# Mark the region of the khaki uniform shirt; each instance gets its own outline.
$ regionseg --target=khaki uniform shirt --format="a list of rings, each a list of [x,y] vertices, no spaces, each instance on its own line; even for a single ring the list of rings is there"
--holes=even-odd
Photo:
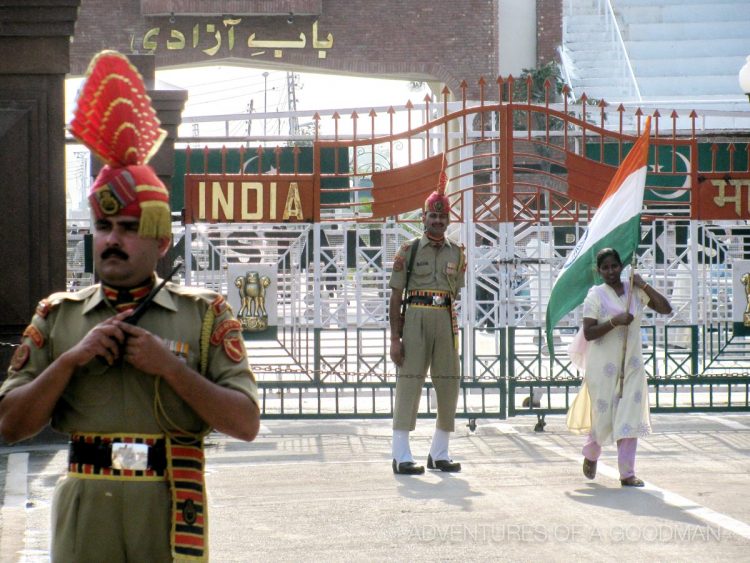
[[[248,364],[241,333],[238,329],[226,331],[233,321],[232,311],[223,299],[214,292],[166,283],[137,325],[166,340],[171,350],[197,371],[201,372],[201,332],[208,329],[212,338],[203,338],[208,345],[206,377],[218,385],[240,391],[258,404],[257,385]],[[51,422],[52,427],[63,432],[124,433],[156,434],[164,432],[154,414],[155,376],[141,372],[125,362],[117,361],[112,367],[95,358],[85,366],[77,369],[55,407]],[[10,390],[33,380],[54,360],[77,343],[97,324],[114,315],[115,311],[104,298],[99,284],[76,292],[54,294],[41,302],[11,363],[7,378],[0,389],[0,398]],[[207,426],[190,407],[163,381],[158,391],[166,416],[178,427],[190,432],[200,432]],[[214,318],[209,327],[203,328],[203,322],[209,312]]]
[[[394,265],[389,284],[392,289],[403,290],[406,284],[406,273],[411,250],[411,245],[416,242],[419,246],[415,258],[411,274],[409,278],[409,290],[422,290],[449,291],[454,299],[465,283],[464,275],[465,259],[463,246],[457,244],[446,237],[443,246],[439,249],[432,247],[427,236],[423,235],[420,239],[414,239],[402,245],[395,258]]]

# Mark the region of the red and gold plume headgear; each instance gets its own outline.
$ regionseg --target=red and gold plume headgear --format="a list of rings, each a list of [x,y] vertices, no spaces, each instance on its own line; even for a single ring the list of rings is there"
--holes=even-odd
[[[450,209],[450,202],[448,198],[445,194],[445,190],[447,185],[448,179],[445,170],[445,154],[444,154],[437,188],[426,199],[424,205],[424,212],[449,213]]]
[[[102,51],[93,58],[87,71],[87,78],[78,96],[73,119],[69,127],[70,132],[103,161],[105,165],[90,188],[88,198],[96,219],[114,215],[126,215],[140,218],[139,236],[157,238],[171,236],[171,217],[168,191],[155,172],[147,163],[159,148],[166,134],[161,126],[145,89],[142,77],[124,55],[114,51]]]

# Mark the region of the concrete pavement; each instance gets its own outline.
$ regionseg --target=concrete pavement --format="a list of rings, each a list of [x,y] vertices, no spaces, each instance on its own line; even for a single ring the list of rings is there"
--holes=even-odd
[[[299,421],[265,421],[257,441],[247,444],[214,433],[208,440],[206,469],[209,492],[211,561],[224,562],[269,561],[554,561],[618,559],[624,561],[746,561],[750,542],[750,462],[750,414],[671,414],[652,416],[656,433],[640,442],[636,473],[648,483],[645,489],[620,488],[614,445],[605,449],[595,481],[587,481],[581,473],[580,438],[567,432],[562,416],[548,416],[545,433],[533,433],[534,417],[518,417],[505,421],[478,421],[477,431],[470,432],[459,419],[451,454],[464,465],[459,475],[428,471],[422,476],[396,476],[390,469],[390,423],[382,420]],[[17,504],[3,507],[0,561],[46,561],[49,510],[52,488],[65,463],[64,445],[34,443],[0,450],[5,498]],[[19,504],[17,490],[8,496],[9,483],[18,489],[18,475],[8,475],[8,461],[22,463],[15,455],[28,453],[27,500]],[[420,420],[412,441],[412,451],[421,461],[428,452],[433,420]]]

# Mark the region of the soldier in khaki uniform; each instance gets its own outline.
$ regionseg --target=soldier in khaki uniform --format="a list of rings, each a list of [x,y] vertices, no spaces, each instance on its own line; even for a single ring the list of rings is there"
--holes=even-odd
[[[163,139],[139,75],[122,55],[106,51],[94,60],[70,130],[107,163],[90,190],[89,199],[94,217],[94,259],[101,284],[71,293],[56,293],[41,301],[9,368],[8,377],[0,389],[0,434],[11,443],[37,434],[48,423],[71,436],[67,476],[57,484],[52,509],[52,560],[56,562],[208,561],[207,530],[208,520],[203,473],[203,437],[211,427],[241,440],[254,440],[259,428],[257,386],[247,360],[240,327],[223,297],[209,291],[161,283],[154,272],[158,259],[166,254],[172,240],[168,191],[145,162]],[[140,303],[149,303],[137,324],[128,323]],[[94,116],[118,105],[103,124]]]
[[[450,222],[448,198],[444,195],[445,177],[442,173],[440,187],[426,199],[424,209],[424,236],[405,243],[398,251],[389,284],[392,289],[389,307],[391,330],[390,357],[398,367],[393,424],[392,467],[395,474],[422,474],[425,467],[415,463],[409,444],[409,432],[415,429],[421,392],[429,368],[432,382],[436,391],[438,412],[435,431],[427,461],[428,468],[449,472],[461,471],[460,464],[451,460],[448,450],[450,433],[454,431],[455,416],[460,384],[460,372],[457,343],[458,333],[455,311],[459,290],[464,286],[465,260],[464,248],[446,237],[445,232]],[[400,313],[405,286],[407,303],[402,333]],[[407,272],[414,244],[416,248],[407,288]]]

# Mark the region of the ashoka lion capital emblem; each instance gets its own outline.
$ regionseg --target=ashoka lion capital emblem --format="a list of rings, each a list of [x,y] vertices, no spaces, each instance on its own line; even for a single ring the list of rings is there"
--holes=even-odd
[[[237,318],[240,322],[244,330],[259,332],[265,330],[268,326],[268,315],[265,307],[266,291],[271,283],[271,279],[267,276],[262,276],[256,271],[249,271],[244,275],[238,276],[234,282],[240,296],[241,306],[237,314]]]

